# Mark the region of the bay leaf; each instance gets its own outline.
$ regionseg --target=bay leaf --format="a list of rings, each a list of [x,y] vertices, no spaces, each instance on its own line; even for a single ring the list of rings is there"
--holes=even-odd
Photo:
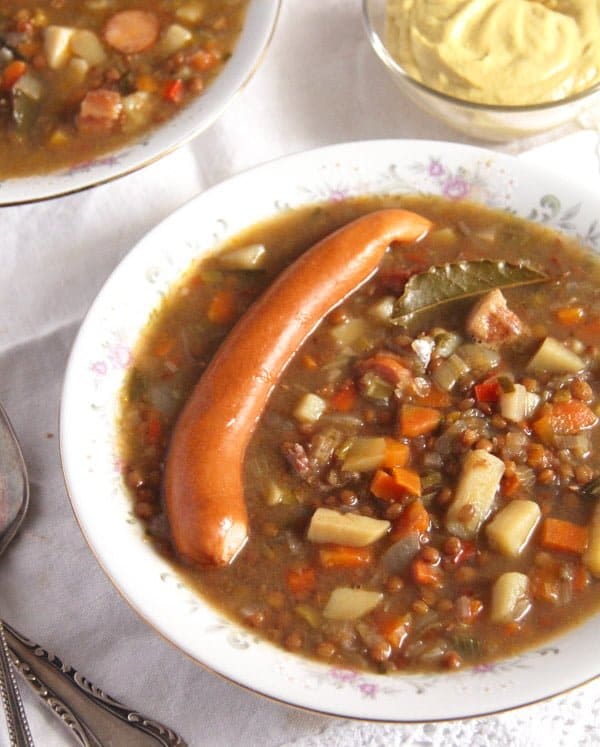
[[[392,318],[393,323],[406,326],[418,313],[430,311],[441,305],[478,296],[496,288],[506,289],[548,281],[548,276],[524,264],[515,264],[500,260],[483,259],[450,263],[431,267],[427,271],[413,275],[406,284],[403,294],[396,301]]]

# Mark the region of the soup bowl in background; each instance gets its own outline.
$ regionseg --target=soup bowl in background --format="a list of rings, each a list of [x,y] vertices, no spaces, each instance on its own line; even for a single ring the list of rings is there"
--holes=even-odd
[[[0,206],[33,202],[63,195],[101,184],[146,166],[171,152],[204,131],[217,119],[234,97],[244,86],[258,67],[273,35],[282,0],[250,0],[246,14],[244,25],[232,55],[216,78],[204,92],[166,122],[144,133],[116,150],[98,156],[86,163],[74,165],[43,174],[3,179],[0,172]]]
[[[428,721],[481,715],[524,705],[570,689],[599,675],[600,664],[589,654],[597,639],[600,617],[592,617],[579,627],[517,656],[453,673],[402,675],[380,675],[335,667],[298,656],[279,648],[224,616],[182,581],[174,567],[156,553],[145,538],[143,525],[133,517],[131,499],[122,478],[118,437],[119,398],[131,360],[131,354],[153,310],[191,264],[217,250],[222,242],[249,226],[292,208],[362,195],[429,193],[455,200],[468,199],[517,214],[578,236],[582,241],[600,252],[600,233],[597,229],[600,200],[596,195],[555,175],[493,151],[440,142],[383,140],[332,146],[280,159],[234,177],[201,194],[153,229],[116,268],[93,304],[75,341],[65,376],[61,408],[60,447],[66,484],[77,520],[95,556],[115,586],[145,621],[197,662],[254,691],[297,706],[339,716],[388,721]]]
[[[500,142],[531,136],[563,125],[600,107],[600,82],[583,91],[560,100],[540,104],[508,106],[478,103],[464,100],[436,90],[416,80],[407,73],[385,46],[385,22],[388,0],[363,0],[363,19],[369,40],[376,54],[404,95],[422,109],[454,129],[479,139]]]

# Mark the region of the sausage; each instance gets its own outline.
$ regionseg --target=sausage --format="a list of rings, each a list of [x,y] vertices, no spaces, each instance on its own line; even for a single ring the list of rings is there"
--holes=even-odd
[[[280,376],[298,348],[326,315],[372,276],[391,242],[414,242],[427,233],[432,223],[417,214],[402,209],[385,209],[360,217],[317,243],[288,267],[245,313],[226,338],[197,384],[176,423],[171,439],[165,465],[164,496],[174,546],[181,558],[192,564],[225,565],[232,561],[245,544],[248,534],[248,523],[243,484],[244,456],[253,431]]]
[[[160,28],[159,18],[152,12],[140,10],[124,10],[116,13],[108,20],[104,29],[104,39],[111,47],[124,54],[136,54],[146,50],[153,46],[158,39]]]

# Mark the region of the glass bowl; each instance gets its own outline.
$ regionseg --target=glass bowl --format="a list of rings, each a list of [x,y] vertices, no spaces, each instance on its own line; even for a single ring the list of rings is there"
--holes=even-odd
[[[600,83],[562,100],[542,104],[510,106],[473,103],[435,90],[413,79],[398,63],[386,48],[384,31],[387,0],[363,0],[363,18],[372,47],[398,86],[407,97],[427,112],[451,127],[472,137],[490,141],[502,142],[533,135],[565,124],[600,103]]]

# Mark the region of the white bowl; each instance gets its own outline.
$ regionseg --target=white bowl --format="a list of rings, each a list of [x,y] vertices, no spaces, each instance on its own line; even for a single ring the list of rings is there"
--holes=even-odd
[[[250,0],[243,29],[232,55],[220,73],[203,94],[195,99],[178,114],[163,124],[117,150],[100,156],[84,164],[60,169],[47,174],[16,178],[0,179],[0,206],[27,203],[64,195],[101,184],[132,172],[157,160],[196,136],[210,126],[220,115],[238,91],[245,85],[257,68],[273,34],[282,0]]]
[[[422,721],[482,715],[530,703],[576,686],[600,674],[600,661],[593,655],[600,627],[599,615],[571,632],[516,657],[452,674],[378,675],[335,668],[285,652],[225,618],[190,589],[144,539],[142,525],[132,517],[132,505],[121,478],[116,425],[119,394],[131,358],[130,353],[150,315],[168,289],[193,262],[239,230],[289,208],[322,201],[337,201],[349,195],[422,192],[475,200],[577,234],[600,252],[600,198],[557,176],[495,152],[450,143],[394,140],[343,144],[280,159],[227,180],[195,198],[151,231],[131,252],[109,278],[86,317],[73,348],[65,377],[61,410],[60,445],[66,483],[76,517],[94,554],[118,590],[148,623],[196,661],[257,692],[299,706],[341,716],[390,721]]]

